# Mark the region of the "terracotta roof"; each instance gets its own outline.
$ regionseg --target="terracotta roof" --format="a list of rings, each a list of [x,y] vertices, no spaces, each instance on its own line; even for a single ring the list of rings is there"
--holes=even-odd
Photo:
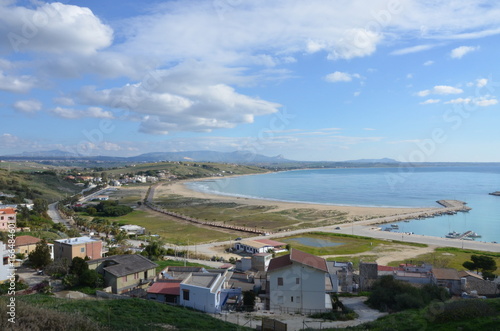
[[[0,214],[16,214],[16,210],[13,208],[2,208],[4,209],[0,209]]]
[[[328,272],[326,260],[320,257],[310,254],[301,251],[296,249],[292,249],[291,253],[271,260],[267,271],[271,271],[285,267],[294,263],[294,262],[309,266],[310,267],[321,270],[325,272]]]
[[[275,247],[280,246],[284,246],[287,244],[285,243],[276,241],[269,239],[257,239],[256,242],[258,242]]]
[[[181,280],[173,280],[169,281],[162,281],[154,283],[147,291],[147,293],[163,294],[168,295],[180,295],[180,286]]]
[[[460,278],[456,269],[442,268],[432,268],[432,273],[436,279],[456,280],[460,280]]]
[[[399,270],[401,269],[397,267],[393,267],[389,266],[378,265],[377,268],[378,271],[390,271]]]
[[[292,261],[300,263],[323,271],[328,272],[327,266],[326,264],[326,260],[323,258],[310,254],[294,249],[291,250],[290,256]]]
[[[290,254],[288,254],[275,258],[271,259],[271,260],[268,267],[268,272],[278,269],[279,269],[292,264],[292,262],[290,259]]]
[[[41,241],[41,239],[31,236],[27,235],[23,235],[15,238],[15,246],[22,246],[26,245],[35,244]]]

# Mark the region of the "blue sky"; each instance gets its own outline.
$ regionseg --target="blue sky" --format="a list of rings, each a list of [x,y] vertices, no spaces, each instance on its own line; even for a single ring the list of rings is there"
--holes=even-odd
[[[205,150],[227,151],[246,150],[270,156],[280,154],[290,159],[331,161],[387,157],[410,162],[455,161],[500,162],[500,92],[500,69],[497,64],[500,53],[500,3],[493,1],[420,1],[413,0],[333,1],[256,0],[168,1],[76,1],[56,2],[0,0],[0,156],[28,151],[62,150],[86,155],[131,156],[149,152]]]

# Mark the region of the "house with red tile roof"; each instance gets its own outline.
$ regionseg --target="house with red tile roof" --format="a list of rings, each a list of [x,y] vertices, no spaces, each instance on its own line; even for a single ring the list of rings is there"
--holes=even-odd
[[[278,257],[271,260],[268,268],[269,290],[269,306],[270,310],[276,310],[284,312],[295,312],[308,313],[326,311],[332,308],[330,294],[333,288],[326,261],[325,259],[293,248],[289,254]]]
[[[7,231],[9,228],[9,224],[14,224],[10,226],[12,227],[10,228],[16,229],[16,210],[13,208],[1,208],[0,211],[0,231]]]
[[[152,285],[147,291],[147,299],[154,300],[165,303],[179,304],[180,290],[180,285],[183,280],[181,279],[160,279]]]

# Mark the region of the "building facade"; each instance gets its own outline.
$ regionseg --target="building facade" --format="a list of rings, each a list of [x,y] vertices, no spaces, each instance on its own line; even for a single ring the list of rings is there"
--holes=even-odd
[[[76,238],[62,239],[54,241],[54,259],[57,260],[66,259],[70,261],[75,257],[83,258],[87,257],[91,259],[98,259],[102,257],[102,241],[88,237],[78,237]]]

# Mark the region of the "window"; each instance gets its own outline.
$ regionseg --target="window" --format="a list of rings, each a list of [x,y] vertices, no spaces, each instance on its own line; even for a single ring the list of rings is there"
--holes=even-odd
[[[125,282],[127,282],[127,275],[126,275],[122,277],[122,280]]]
[[[183,300],[189,301],[189,290],[183,290]]]
[[[296,278],[296,284],[300,284],[300,278]]]
[[[85,247],[82,247],[81,249],[81,253],[84,253],[85,251]]]
[[[138,273],[137,271],[134,275],[134,279],[138,279],[139,277]]]
[[[293,304],[294,299],[293,295],[292,297],[291,295],[291,301]]]
[[[283,286],[283,278],[282,277],[278,277],[277,280],[278,287],[279,286]]]

